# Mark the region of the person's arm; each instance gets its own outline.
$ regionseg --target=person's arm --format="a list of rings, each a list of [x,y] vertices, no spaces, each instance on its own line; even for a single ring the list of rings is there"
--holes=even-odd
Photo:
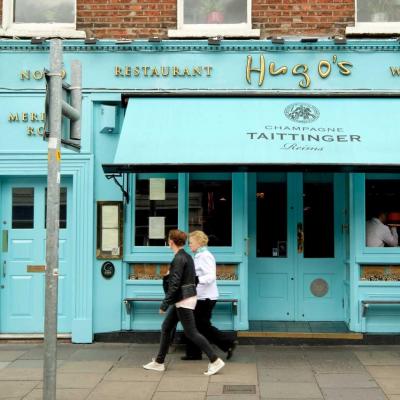
[[[180,289],[182,277],[184,266],[185,260],[179,256],[174,258],[172,262],[169,275],[168,286],[168,290],[160,307],[160,310],[165,311],[168,309],[169,305],[174,304],[176,296],[177,291]]]
[[[387,226],[385,226],[385,228],[384,235],[382,239],[386,245],[391,246],[389,247],[394,247],[398,246],[398,234],[397,229],[396,227],[392,227],[390,228]]]
[[[196,269],[202,272],[198,277],[199,283],[207,285],[214,283],[216,280],[216,264],[215,260],[213,256],[209,254],[204,254],[206,255],[202,255],[196,259]]]

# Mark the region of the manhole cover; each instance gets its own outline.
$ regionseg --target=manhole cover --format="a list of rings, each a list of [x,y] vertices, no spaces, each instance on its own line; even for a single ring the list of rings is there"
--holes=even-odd
[[[254,385],[223,385],[223,394],[256,394],[256,386]]]

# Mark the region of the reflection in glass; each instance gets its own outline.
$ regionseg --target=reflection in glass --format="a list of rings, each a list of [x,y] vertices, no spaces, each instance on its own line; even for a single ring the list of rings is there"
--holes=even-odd
[[[166,240],[169,230],[178,228],[178,181],[175,179],[169,179],[165,180],[165,200],[150,200],[150,186],[152,181],[149,179],[137,179],[136,184],[135,213],[135,246],[167,246]],[[163,232],[163,238],[158,234],[153,234],[162,228]],[[152,225],[150,230],[150,221]]]
[[[211,180],[191,180],[189,194],[189,231],[202,230],[209,236],[209,246],[232,246],[232,186],[231,181],[221,180],[209,181]]]
[[[184,0],[184,24],[230,24],[247,23],[247,1],[243,0]]]
[[[14,0],[14,23],[75,23],[75,0]]]
[[[330,258],[334,257],[334,205],[333,182],[309,182],[305,181],[303,187],[303,208],[304,230],[304,258]]]
[[[12,229],[32,229],[34,226],[34,188],[12,188]]]
[[[258,182],[257,185],[257,250],[257,257],[287,257],[287,186],[286,182]]]
[[[357,22],[396,22],[400,21],[400,3],[396,0],[357,0]]]
[[[65,187],[61,187],[60,190],[60,196],[59,227],[61,229],[66,229],[67,227],[67,188]],[[45,188],[45,208],[44,225],[46,229],[47,211],[47,188]]]

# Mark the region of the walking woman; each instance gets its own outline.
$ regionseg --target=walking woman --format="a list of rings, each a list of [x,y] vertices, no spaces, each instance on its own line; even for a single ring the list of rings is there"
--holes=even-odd
[[[189,234],[189,245],[194,255],[195,270],[199,281],[197,287],[197,302],[194,313],[196,325],[200,333],[217,346],[223,351],[227,353],[228,361],[232,356],[236,346],[233,336],[219,330],[211,324],[212,311],[219,296],[216,280],[216,262],[214,257],[207,248],[208,241],[208,237],[203,231],[195,231]],[[198,360],[202,359],[202,352],[200,348],[188,338],[186,349],[186,355],[180,358],[183,360]]]
[[[170,230],[168,238],[168,243],[175,255],[170,267],[168,278],[168,282],[164,286],[167,290],[163,301],[160,308],[161,315],[167,311],[162,327],[159,352],[156,358],[142,367],[146,369],[158,371],[164,371],[165,367],[164,363],[172,338],[172,333],[175,329],[179,321],[181,322],[185,335],[203,351],[205,352],[210,361],[205,375],[212,375],[216,373],[224,367],[225,363],[216,355],[208,341],[198,331],[196,327],[193,311],[197,301],[195,280],[196,280],[194,263],[192,257],[183,250],[187,237],[186,233],[179,230]]]

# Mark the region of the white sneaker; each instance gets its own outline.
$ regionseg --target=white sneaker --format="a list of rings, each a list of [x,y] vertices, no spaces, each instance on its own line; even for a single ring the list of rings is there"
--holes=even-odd
[[[215,374],[222,369],[225,365],[224,361],[222,359],[218,358],[217,360],[212,363],[209,363],[208,365],[208,369],[205,373],[204,371],[204,375],[210,376]]]
[[[153,359],[152,360],[152,361],[145,365],[143,365],[143,368],[148,370],[152,370],[161,372],[165,371],[165,367],[164,363],[159,363]]]

